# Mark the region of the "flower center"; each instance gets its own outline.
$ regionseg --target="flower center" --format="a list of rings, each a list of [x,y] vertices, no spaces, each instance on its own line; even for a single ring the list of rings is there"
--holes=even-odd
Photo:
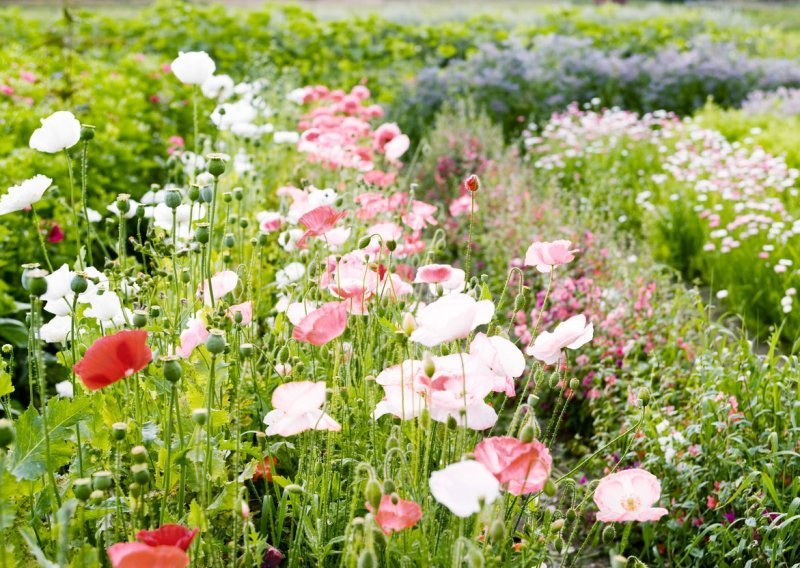
[[[128,377],[132,376],[135,372],[136,371],[132,368],[130,368],[125,371],[125,376]]]
[[[623,498],[621,502],[622,508],[628,511],[636,511],[641,506],[641,501],[638,497],[634,496],[630,496]]]

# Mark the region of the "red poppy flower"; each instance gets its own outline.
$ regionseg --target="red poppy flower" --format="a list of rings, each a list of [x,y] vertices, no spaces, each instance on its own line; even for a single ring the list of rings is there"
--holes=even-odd
[[[296,244],[297,248],[304,248],[308,238],[312,236],[320,236],[333,229],[336,223],[346,215],[346,212],[340,212],[329,206],[320,206],[306,213],[299,218],[299,223],[306,228],[306,232],[298,240]]]
[[[200,529],[190,529],[181,525],[175,524],[166,524],[155,530],[140,530],[135,537],[138,541],[153,547],[158,546],[175,546],[186,552]]]
[[[272,473],[272,469],[277,466],[277,461],[275,457],[270,457],[268,456],[261,462],[256,465],[256,468],[252,479],[255,481],[264,477],[269,482],[273,482]]]
[[[188,555],[178,547],[172,546],[157,546],[153,547],[137,542],[116,543],[108,548],[107,552],[113,568],[140,568],[144,567],[155,568],[186,568],[190,562]]]
[[[100,338],[93,343],[79,362],[72,367],[89,390],[97,390],[114,383],[143,369],[152,359],[152,354],[146,343],[148,333],[144,330],[125,330]]]

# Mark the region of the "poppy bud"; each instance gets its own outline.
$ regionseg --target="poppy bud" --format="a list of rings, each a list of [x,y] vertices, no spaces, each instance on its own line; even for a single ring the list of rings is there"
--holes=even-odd
[[[185,284],[190,282],[191,278],[191,274],[189,269],[188,268],[184,268],[181,272],[181,282]]]
[[[91,480],[88,478],[82,478],[74,481],[72,489],[77,499],[83,502],[87,501],[89,499],[92,492]]]
[[[464,180],[464,185],[467,190],[473,193],[479,191],[480,187],[480,181],[477,175],[473,174],[469,176]]]
[[[394,240],[388,240],[387,242],[386,240],[386,245],[387,249],[391,252],[395,251],[397,247],[397,242]]]
[[[359,240],[357,248],[359,249],[363,249],[369,246],[371,240],[371,236],[368,235],[363,237]]]
[[[526,304],[526,299],[524,294],[520,293],[515,297],[514,310],[517,312],[525,310]]]
[[[490,538],[493,543],[497,543],[502,542],[505,537],[505,525],[500,519],[496,519],[493,523],[490,530]]]
[[[131,207],[130,202],[130,196],[127,194],[120,194],[117,196],[116,203],[117,207],[121,214],[129,213]]]
[[[167,191],[165,199],[165,204],[171,209],[175,210],[180,206],[182,201],[182,197],[180,193],[177,189],[171,189]]]
[[[147,313],[143,310],[135,310],[133,316],[132,322],[135,328],[142,328],[146,326],[148,320]]]
[[[112,425],[113,436],[116,441],[120,441],[124,440],[127,434],[128,427],[126,423],[122,422],[117,422]]]
[[[5,419],[0,419],[0,448],[6,448],[14,441],[15,437],[15,429],[13,424],[10,420],[3,418]]]
[[[390,494],[395,492],[396,488],[394,482],[391,480],[385,480],[384,483],[383,488],[384,492]]]
[[[565,519],[556,519],[556,520],[552,522],[550,526],[552,530],[556,531],[560,531],[563,527],[565,523]]]
[[[403,317],[402,324],[402,328],[405,334],[409,335],[415,330],[417,326],[414,318],[411,313],[406,312]]]
[[[100,471],[94,473],[92,479],[92,484],[93,488],[97,491],[104,491],[112,487],[113,482],[113,478],[111,472],[107,471]]]
[[[268,238],[266,234],[261,232],[258,236],[257,240],[257,244],[261,246],[265,246],[268,242]]]
[[[77,274],[71,279],[70,286],[71,290],[76,294],[80,294],[85,292],[88,288],[88,282],[86,278],[81,274]]]
[[[297,484],[290,484],[285,487],[285,491],[291,494],[299,494],[304,492],[303,487]]]
[[[207,350],[214,355],[218,355],[224,352],[227,344],[222,330],[216,329],[211,329],[205,343]]]
[[[80,133],[80,140],[86,142],[90,141],[94,138],[95,134],[95,126],[85,124],[81,124]]]
[[[198,243],[203,244],[208,244],[210,237],[210,231],[208,223],[200,223],[196,225],[195,235],[195,239]]]
[[[245,229],[249,226],[249,220],[245,218],[241,218],[243,219],[240,219],[239,224],[240,228]]]
[[[182,378],[182,367],[178,357],[162,357],[163,365],[163,374],[165,379],[171,383],[176,383]]]
[[[378,568],[378,562],[374,551],[368,549],[363,550],[358,559],[357,568]]]
[[[429,352],[425,352],[423,356],[423,363],[424,367],[423,368],[426,375],[429,378],[433,376],[436,370],[434,360]]]
[[[563,538],[559,537],[555,540],[554,546],[557,552],[559,552],[559,553],[563,550],[564,544]]]
[[[224,158],[222,154],[212,153],[207,156],[208,160],[208,172],[216,178],[220,177],[226,170],[226,166]]]
[[[570,508],[567,512],[566,517],[567,522],[572,523],[574,522],[577,517],[577,514],[574,508]]]
[[[382,496],[382,492],[380,484],[375,479],[370,479],[365,486],[365,496],[366,500],[376,511],[379,507]]]
[[[570,390],[575,391],[580,387],[580,381],[576,378],[571,378],[569,382],[569,386]]]
[[[555,483],[550,479],[549,478],[545,485],[544,490],[545,494],[552,497],[556,494],[557,489]]]
[[[602,532],[602,540],[604,544],[610,544],[615,539],[616,535],[616,531],[613,524],[608,524]]]
[[[528,424],[522,430],[520,435],[520,439],[522,442],[529,443],[534,439],[535,434],[534,429],[532,425]]]
[[[638,397],[642,404],[642,406],[646,406],[649,402],[651,395],[651,391],[645,387],[641,389],[638,394]]]

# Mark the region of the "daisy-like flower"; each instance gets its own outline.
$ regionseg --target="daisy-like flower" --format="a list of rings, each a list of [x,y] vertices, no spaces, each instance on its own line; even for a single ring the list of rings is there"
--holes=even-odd
[[[39,174],[17,185],[10,187],[5,195],[0,196],[0,215],[3,215],[29,208],[32,205],[40,200],[52,183],[52,179],[46,176]]]

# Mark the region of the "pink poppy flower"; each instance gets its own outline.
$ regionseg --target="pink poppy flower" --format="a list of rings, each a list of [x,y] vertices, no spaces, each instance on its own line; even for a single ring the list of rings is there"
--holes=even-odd
[[[257,219],[259,223],[260,230],[265,233],[271,233],[280,230],[285,221],[284,217],[279,212],[269,211],[262,212],[257,215]]]
[[[233,291],[236,287],[238,283],[238,276],[236,272],[229,270],[224,270],[211,277],[211,291],[216,302],[225,295]],[[211,305],[211,296],[208,289],[208,280],[205,280],[202,286],[202,292],[205,305]]]
[[[507,484],[508,491],[515,495],[529,494],[542,490],[549,476],[552,465],[552,459],[548,450],[544,444],[536,440],[527,443],[510,436],[502,436],[483,439],[474,450],[475,459],[486,467],[497,479],[500,483]]]
[[[477,333],[470,345],[470,353],[491,370],[496,378],[492,390],[496,392],[505,392],[507,396],[515,396],[515,390],[514,379],[520,377],[525,369],[525,358],[520,349],[507,339],[499,336],[488,337],[483,333]]]
[[[478,204],[473,204],[472,198],[469,194],[465,194],[451,201],[449,208],[450,215],[453,217],[458,217],[462,215],[470,213],[473,208],[476,213],[479,209]]]
[[[347,302],[328,302],[304,317],[294,329],[291,337],[296,340],[318,346],[323,345],[339,337],[344,333],[347,323]]]
[[[480,325],[489,323],[494,315],[494,304],[488,300],[477,301],[470,296],[460,293],[454,293],[445,296],[426,306],[419,311],[416,317],[417,327],[410,336],[410,340],[428,347],[432,347],[447,342],[466,337],[474,329]]]
[[[660,497],[661,488],[659,480],[652,474],[642,469],[630,469],[611,474],[601,479],[594,493],[594,500],[599,509],[597,519],[604,522],[616,522],[637,521],[641,522],[656,521],[669,512],[665,508],[653,507]]]
[[[422,510],[419,504],[415,502],[406,500],[398,499],[397,504],[394,504],[390,495],[383,494],[376,514],[369,502],[365,505],[368,510],[373,513],[376,521],[384,533],[388,535],[393,531],[398,532],[407,528],[413,527],[422,518]]]
[[[541,333],[527,350],[527,354],[549,365],[556,363],[561,358],[563,349],[577,349],[593,339],[593,324],[587,324],[585,315],[577,315],[558,325],[553,332],[545,331]]]
[[[306,228],[305,232],[296,243],[297,248],[304,248],[309,237],[316,236],[321,236],[334,228],[335,224],[347,214],[346,212],[340,212],[327,205],[315,208],[299,217],[299,223]]]
[[[551,242],[535,242],[527,249],[525,260],[525,266],[535,266],[539,272],[546,273],[551,272],[554,267],[565,264],[574,260],[574,253],[578,252],[578,249],[571,249],[572,243],[567,240],[558,240]]]
[[[429,265],[421,266],[417,271],[416,277],[414,281],[416,283],[423,283],[434,284],[444,282],[448,280],[452,277],[454,270],[451,265],[435,264],[431,264]]]
[[[336,421],[321,409],[326,399],[326,387],[324,382],[299,381],[282,384],[276,388],[272,396],[272,402],[274,409],[265,416],[264,422],[268,427],[266,431],[267,435],[291,436],[309,430],[323,430],[338,431],[342,428]]]
[[[401,131],[396,123],[385,123],[376,128],[373,134],[373,144],[376,151],[383,152],[387,144],[397,137],[401,135]]]
[[[287,317],[292,325],[297,326],[308,315],[319,307],[319,303],[314,301],[306,300],[303,302],[294,302],[287,305],[283,311],[285,311]]]
[[[177,546],[151,546],[138,542],[130,542],[128,543],[117,543],[108,548],[107,552],[113,568],[141,568],[145,566],[152,568],[184,568],[189,565],[190,560],[186,552]]]
[[[401,135],[397,136],[385,145],[384,150],[385,157],[391,162],[397,161],[410,147],[410,140],[408,136],[402,133]]]
[[[242,317],[241,325],[247,325],[252,322],[253,314],[253,306],[251,300],[240,304],[230,306],[226,314],[230,319],[234,321],[237,313],[241,313]]]
[[[180,345],[176,351],[182,358],[188,358],[194,349],[205,342],[209,335],[209,332],[203,319],[199,317],[191,317],[187,322],[187,328],[180,333]]]

